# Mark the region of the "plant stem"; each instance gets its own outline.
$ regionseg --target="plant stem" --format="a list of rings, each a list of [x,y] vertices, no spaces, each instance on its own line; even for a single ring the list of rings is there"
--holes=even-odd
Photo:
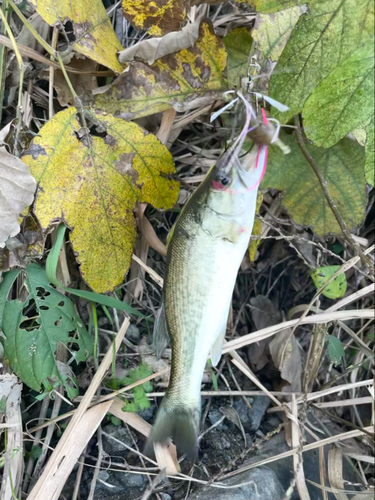
[[[18,147],[19,139],[19,135],[21,130],[22,120],[22,97],[23,87],[24,71],[24,67],[22,57],[18,49],[17,44],[7,20],[7,18],[0,7],[0,16],[3,23],[6,31],[11,41],[13,50],[14,50],[16,58],[19,68],[19,87],[17,109],[17,115],[16,113],[17,123],[15,141],[15,152],[16,156],[19,156]]]
[[[297,142],[303,154],[313,170],[318,179],[327,202],[335,217],[349,246],[354,250],[364,264],[369,268],[369,273],[373,279],[373,272],[371,263],[364,253],[360,246],[355,242],[332,197],[329,191],[327,182],[324,178],[316,162],[307,149],[303,136],[299,116],[297,116],[295,121],[296,125],[296,134]]]

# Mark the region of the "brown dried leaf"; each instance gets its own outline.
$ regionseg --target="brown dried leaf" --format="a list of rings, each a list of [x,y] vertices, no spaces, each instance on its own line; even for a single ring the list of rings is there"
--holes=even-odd
[[[76,53],[69,63],[69,66],[82,71],[82,73],[71,73],[69,77],[73,87],[76,93],[83,103],[90,101],[91,93],[97,86],[97,78],[95,75],[87,74],[87,72],[93,72],[97,70],[98,64],[94,61]],[[60,105],[64,107],[65,106],[74,105],[74,99],[61,70],[55,70],[54,75],[54,87],[57,93],[57,99]],[[40,78],[49,80],[49,69],[43,69],[39,75]]]
[[[149,35],[160,36],[169,32],[179,30],[186,16],[187,10],[190,6],[190,0],[154,0],[151,2],[148,0],[123,0],[123,13],[126,19],[132,23],[138,30],[148,30]]]
[[[94,93],[94,106],[124,119],[133,119],[157,113],[173,107],[179,112],[201,104],[203,97],[211,101],[216,97],[217,93],[227,89],[227,83],[223,75],[227,61],[227,55],[223,42],[215,35],[210,21],[202,21],[199,30],[199,38],[193,47],[159,59],[151,66],[140,62],[130,63],[128,70],[123,73],[109,86],[97,89]]]
[[[267,327],[274,325],[280,322],[281,318],[280,314],[277,308],[267,296],[259,295],[250,299],[251,311],[251,318],[257,331]],[[261,370],[269,361],[269,356],[268,345],[271,339],[265,339],[250,345],[248,349],[248,354],[252,369],[255,371]]]
[[[280,371],[281,378],[287,381],[291,384],[291,392],[301,392],[302,361],[299,346],[299,345],[293,333],[291,336],[291,329],[286,329],[275,335],[275,336],[269,345],[270,352],[275,365]]]
[[[150,247],[157,251],[160,255],[165,256],[167,255],[167,251],[166,247],[158,237],[153,227],[147,218],[144,214],[147,204],[139,204],[136,209],[136,214],[138,221],[139,229]]]

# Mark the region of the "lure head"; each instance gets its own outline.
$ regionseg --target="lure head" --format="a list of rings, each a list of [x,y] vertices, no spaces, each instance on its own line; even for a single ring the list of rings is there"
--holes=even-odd
[[[252,207],[256,201],[257,193],[257,188],[265,171],[267,159],[267,146],[263,145],[252,149],[245,157],[240,159],[241,150],[247,134],[250,128],[250,122],[255,116],[254,112],[250,104],[239,93],[238,95],[242,100],[246,109],[246,119],[245,124],[239,136],[232,146],[217,162],[212,168],[198,191],[197,198],[198,203],[205,204],[214,212],[220,216],[232,216],[237,217],[243,214],[247,211],[247,207]],[[267,118],[263,109],[262,110],[264,126],[268,125]]]

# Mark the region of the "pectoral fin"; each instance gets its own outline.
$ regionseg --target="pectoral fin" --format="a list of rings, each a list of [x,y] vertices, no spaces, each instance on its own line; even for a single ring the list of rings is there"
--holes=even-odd
[[[222,332],[221,332],[212,346],[210,352],[210,357],[212,365],[215,366],[219,363],[222,353],[223,346],[225,338],[226,328],[226,324],[225,322],[225,326]]]
[[[164,303],[157,312],[156,314],[154,327],[153,334],[153,344],[155,352],[157,359],[160,359],[165,349],[170,343],[170,338],[166,321]]]

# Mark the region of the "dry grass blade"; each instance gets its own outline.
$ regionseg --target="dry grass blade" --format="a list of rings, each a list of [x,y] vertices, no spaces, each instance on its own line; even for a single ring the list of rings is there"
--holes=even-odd
[[[345,400],[333,401],[322,403],[316,403],[316,406],[322,408],[337,407],[352,406],[366,404],[371,404],[373,400],[371,397],[362,397],[358,398],[354,398]]]
[[[65,433],[57,446],[40,479],[35,486],[28,497],[28,500],[58,500],[65,483],[77,462],[83,450],[110,408],[112,402],[105,402],[88,410],[77,423],[74,427],[74,433],[71,432],[65,440]],[[58,449],[63,439],[64,441],[64,447],[62,451]],[[53,460],[56,456],[60,462]]]
[[[362,387],[370,386],[373,384],[373,380],[370,379],[362,381],[345,384],[338,386],[311,393],[306,396],[301,397],[297,402],[301,403],[304,401],[311,401],[332,394],[346,390]]]
[[[154,449],[157,463],[160,469],[163,470],[165,469],[167,475],[172,476],[177,475],[180,471],[180,467],[178,462],[177,457],[176,449],[171,442],[166,444],[158,443],[154,443]]]
[[[329,450],[328,457],[328,475],[331,486],[334,494],[337,500],[349,500],[346,494],[341,491],[346,489],[345,488],[342,473],[343,469],[342,458],[342,453],[340,449],[336,448]]]
[[[374,316],[374,309],[365,309],[361,310],[351,310],[331,312],[325,312],[305,317],[301,320],[299,319],[288,321],[259,330],[228,342],[223,349],[223,354],[234,349],[238,349],[250,344],[254,343],[274,335],[280,331],[297,325],[321,323],[327,323],[331,321],[339,320],[343,321],[351,319],[372,319]]]
[[[291,425],[292,445],[295,452],[293,456],[293,461],[294,473],[296,481],[298,492],[300,496],[301,500],[310,500],[310,496],[306,484],[303,466],[303,460],[301,451],[302,445],[303,440],[299,425],[298,416],[298,404],[297,406],[295,395],[293,395],[291,405],[291,412],[294,418],[291,421]]]
[[[0,500],[9,500],[14,497],[13,492],[18,495],[22,478],[24,467],[22,448],[23,439],[21,409],[20,408],[22,386],[15,375],[5,374],[0,377],[0,400],[5,414],[2,418],[6,421],[0,426],[7,429],[7,433],[4,452],[2,452],[4,461],[0,495]]]
[[[310,450],[317,449],[323,446],[349,439],[357,437],[363,436],[365,432],[374,432],[373,427],[369,426],[361,430],[355,430],[342,433],[332,436],[304,446],[302,449],[302,453]],[[236,475],[248,470],[280,460],[287,457],[293,456],[295,452],[294,449],[274,456],[267,458],[240,468],[223,476],[222,475],[222,479],[228,478]]]
[[[326,335],[327,335],[327,329],[326,325],[322,324],[314,324],[313,331],[311,336],[309,349],[306,362],[303,378],[303,390],[307,393],[311,391],[312,387],[317,375],[324,351]]]
[[[357,300],[362,297],[374,292],[375,288],[375,283],[373,283],[369,285],[346,297],[345,297],[327,309],[326,312],[331,311],[335,311]]]
[[[130,412],[126,412],[122,410],[124,404],[119,398],[115,398],[111,407],[110,413],[118,418],[135,429],[143,435],[147,437],[149,436],[151,432],[152,426],[138,415],[134,413]]]
[[[93,398],[104,376],[111,364],[114,352],[111,346],[105,356],[77,410],[74,415],[51,457],[43,473],[28,497],[29,500],[44,500],[47,498],[53,500],[57,499],[62,489],[69,474],[87,442],[103,418],[110,407],[111,403],[99,405],[99,409],[95,412],[95,407],[87,412]],[[76,439],[80,435],[78,431],[82,426],[83,416],[86,421],[81,433],[87,426],[87,418],[90,419],[92,426],[97,423],[96,427],[88,427],[90,435],[84,445],[78,451],[76,448],[77,455],[73,463],[73,455],[68,455],[69,446],[73,446]],[[115,353],[119,348],[130,323],[127,317],[121,327],[115,339],[114,343]],[[85,413],[91,412],[89,417]],[[59,480],[55,480],[58,475]],[[104,408],[104,414],[101,413]]]
[[[282,407],[282,405],[274,395],[264,387],[256,377],[252,374],[250,370],[246,368],[246,364],[244,367],[244,364],[240,363],[236,359],[232,359],[232,363],[238,368],[256,385],[275,403],[278,407]]]
[[[151,268],[146,264],[138,257],[134,254],[133,253],[132,258],[132,259],[140,265],[150,276],[160,287],[163,287],[163,278],[162,278]]]

